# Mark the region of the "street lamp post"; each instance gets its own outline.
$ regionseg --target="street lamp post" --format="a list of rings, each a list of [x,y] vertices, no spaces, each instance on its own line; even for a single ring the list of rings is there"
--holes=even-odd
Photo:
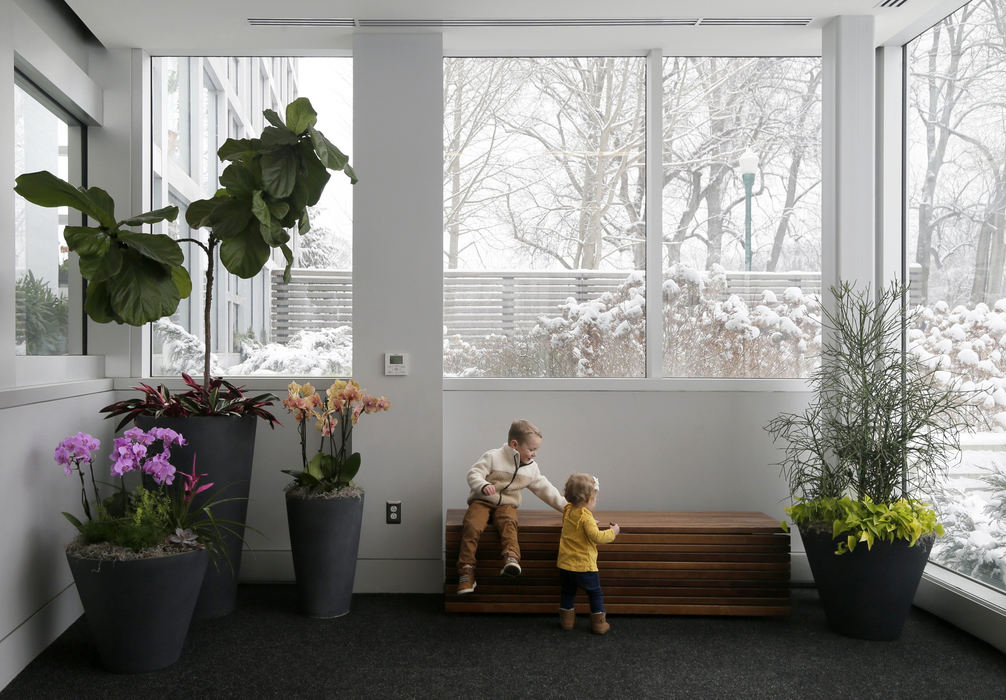
[[[757,156],[750,148],[746,148],[739,158],[738,163],[745,189],[745,271],[751,272],[752,251],[751,242],[751,201],[753,184],[758,163]]]

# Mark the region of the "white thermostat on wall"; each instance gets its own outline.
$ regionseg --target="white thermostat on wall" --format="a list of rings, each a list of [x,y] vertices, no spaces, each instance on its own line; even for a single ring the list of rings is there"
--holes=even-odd
[[[390,376],[404,376],[408,374],[408,355],[404,353],[390,353],[385,353],[385,375]]]

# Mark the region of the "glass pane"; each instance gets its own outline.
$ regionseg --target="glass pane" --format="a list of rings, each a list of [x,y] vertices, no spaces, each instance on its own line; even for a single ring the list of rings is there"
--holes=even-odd
[[[259,275],[247,281],[228,274],[216,260],[210,326],[213,374],[237,375],[349,375],[352,371],[352,191],[347,179],[341,175],[330,180],[318,205],[310,209],[311,232],[293,237],[294,266],[290,283],[281,280],[285,261],[278,251]],[[190,201],[213,196],[221,168],[215,153],[225,138],[258,135],[267,124],[260,110],[251,111],[253,89],[260,91],[259,104],[267,104],[262,95],[278,96],[280,114],[295,97],[308,96],[319,115],[318,129],[345,151],[352,142],[352,64],[350,58],[161,58],[152,59],[154,73],[168,74],[173,61],[192,62],[192,75],[202,75],[201,84],[190,89],[187,97],[171,95],[168,80],[154,96],[154,114],[163,114],[163,122],[171,124],[176,105],[187,105],[187,111],[177,118],[192,124],[192,132],[198,135],[199,173],[181,173],[164,158],[153,157],[154,202],[171,202],[182,210],[178,220],[159,229],[177,239],[194,238],[205,242],[207,231],[190,231],[184,221],[184,212]],[[153,375],[201,374],[205,333],[204,313],[206,257],[196,243],[182,243],[194,290],[171,318],[154,323],[151,366]],[[289,71],[296,76],[285,93],[275,80]],[[259,76],[262,84],[255,88],[249,78]]]
[[[532,377],[624,377],[645,375],[645,200],[645,59],[626,57],[579,57],[575,58],[450,58],[444,60],[444,222],[444,280],[445,374],[457,376]]]
[[[23,198],[14,196],[15,229],[15,339],[17,355],[64,355],[70,352],[69,304],[70,288],[69,252],[63,237],[63,229],[69,222],[70,211],[66,208],[45,208],[27,203]],[[79,183],[79,157],[76,153],[71,160],[71,135],[78,130],[19,87],[14,88],[14,131],[15,175],[44,170],[75,183]]]
[[[1006,290],[1003,283],[1006,254],[1006,172],[1002,166],[1006,159],[1006,75],[1002,70],[1006,48],[1001,1],[972,1],[908,44],[909,95],[907,148],[908,206],[907,260],[913,300],[922,307],[919,326],[909,331],[911,350],[946,376],[964,377],[966,387],[987,392],[982,407],[988,425],[975,425],[977,433],[963,437],[962,460],[953,465],[944,492],[933,494],[947,534],[936,541],[931,560],[1006,591],[1006,414]]]
[[[663,61],[663,286],[665,337],[662,368],[665,376],[697,377],[806,377],[817,361],[821,256],[821,58],[668,58]]]

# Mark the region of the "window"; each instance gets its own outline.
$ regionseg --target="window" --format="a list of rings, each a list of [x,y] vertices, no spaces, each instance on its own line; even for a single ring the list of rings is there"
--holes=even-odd
[[[213,196],[221,167],[215,154],[224,139],[257,136],[266,124],[260,110],[250,110],[255,101],[270,108],[274,94],[283,100],[276,110],[282,115],[286,105],[298,96],[308,96],[319,115],[318,127],[334,143],[347,150],[352,141],[352,64],[349,58],[251,58],[159,57],[151,59],[154,92],[152,124],[168,133],[153,132],[153,201],[157,207],[171,202],[182,211],[177,221],[162,226],[161,231],[178,239],[203,238],[207,232],[188,230],[183,212],[191,201]],[[332,177],[319,204],[311,210],[311,232],[293,237],[294,265],[290,283],[281,280],[285,262],[278,253],[257,277],[247,280],[230,275],[216,262],[211,315],[213,373],[233,375],[349,375],[352,361],[352,228],[351,189],[347,179]],[[206,256],[195,243],[182,243],[194,289],[172,317],[153,324],[151,371],[154,376],[202,372]],[[171,148],[159,152],[157,143],[171,143],[172,127],[188,123],[200,142],[192,149],[198,172],[180,166]],[[201,76],[196,86],[170,78],[187,65],[186,75]],[[274,80],[290,73],[286,92]],[[261,85],[253,86],[253,76],[259,76]],[[252,99],[253,88],[259,91],[258,99]]]
[[[445,134],[444,203],[444,280],[445,374],[459,376],[520,377],[636,377],[645,375],[645,177],[645,59],[636,57],[578,57],[570,58],[447,58],[444,63]]]
[[[964,388],[985,391],[982,410],[988,425],[976,424],[977,433],[963,438],[962,460],[952,468],[944,490],[933,495],[947,534],[936,542],[930,560],[1001,590],[1006,590],[1006,464],[1002,435],[1006,427],[1006,293],[1004,275],[1006,249],[1006,136],[1002,125],[1006,120],[1006,41],[1003,31],[1001,3],[996,0],[975,0],[934,26],[906,46],[909,80],[907,147],[907,267],[914,302],[922,306],[918,325],[909,330],[910,349],[934,368],[967,378]]]
[[[66,208],[46,208],[32,205],[20,197],[14,197],[15,231],[15,331],[16,355],[35,356],[81,354],[83,350],[81,316],[70,312],[72,300],[80,300],[82,286],[63,237],[63,229],[67,224],[80,225],[81,221]],[[77,185],[82,185],[81,126],[29,83],[18,79],[14,89],[14,134],[15,174],[47,170]]]
[[[663,247],[664,375],[687,377],[806,377],[816,361],[821,265],[821,58],[675,58],[663,60]]]
[[[662,68],[662,142],[646,145],[646,59],[619,57],[573,58],[452,58],[445,60],[444,281],[445,373],[451,376],[518,377],[645,377],[645,280],[647,237],[659,237],[662,243],[663,377],[805,377],[813,369],[818,351],[821,260],[821,58],[665,58]],[[646,231],[646,157],[662,162],[662,219],[658,230]]]

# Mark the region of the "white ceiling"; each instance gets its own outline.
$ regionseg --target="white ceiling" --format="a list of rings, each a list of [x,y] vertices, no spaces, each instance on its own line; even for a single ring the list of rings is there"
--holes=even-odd
[[[103,45],[109,48],[138,47],[157,53],[211,53],[238,55],[281,53],[315,54],[350,48],[354,27],[327,27],[251,26],[249,18],[448,20],[552,19],[561,18],[621,19],[810,18],[804,27],[566,27],[444,28],[400,29],[391,31],[443,31],[446,52],[454,54],[508,52],[563,53],[587,51],[632,52],[657,47],[683,54],[708,53],[819,53],[821,29],[836,14],[875,16],[877,44],[902,43],[961,5],[965,0],[618,0],[385,0],[143,0],[65,0]]]

